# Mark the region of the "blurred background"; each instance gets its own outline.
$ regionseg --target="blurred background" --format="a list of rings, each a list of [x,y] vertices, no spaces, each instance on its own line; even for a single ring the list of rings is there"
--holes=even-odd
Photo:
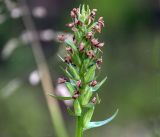
[[[87,131],[85,137],[150,137],[160,137],[160,0],[75,0],[18,0],[0,0],[0,137],[56,137],[55,131],[52,124],[44,93],[48,89],[52,89],[53,84],[55,91],[63,88],[57,87],[56,82],[58,77],[63,75],[62,71],[58,68],[62,64],[57,54],[63,55],[63,46],[56,42],[56,36],[60,33],[70,33],[69,29],[65,27],[65,24],[71,21],[69,16],[71,8],[78,7],[81,3],[89,4],[91,9],[96,7],[98,10],[97,16],[103,16],[105,21],[105,27],[99,37],[106,43],[103,49],[104,55],[103,54],[104,61],[100,75],[100,79],[107,75],[108,79],[99,92],[102,102],[96,108],[93,119],[96,120],[102,120],[110,116],[119,108],[119,114],[111,123],[105,126]],[[63,102],[59,102],[61,107],[62,113],[69,137],[73,137],[74,131],[74,120],[66,112],[66,107]],[[46,77],[40,83],[39,71],[44,71]],[[52,77],[52,82],[46,82]],[[44,83],[49,84],[46,88]]]

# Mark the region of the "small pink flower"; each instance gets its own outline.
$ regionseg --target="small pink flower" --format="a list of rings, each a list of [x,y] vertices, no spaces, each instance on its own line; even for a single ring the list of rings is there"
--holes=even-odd
[[[93,88],[96,84],[97,86],[97,82],[98,81],[94,80],[90,82],[90,86],[93,86]]]
[[[98,48],[100,48],[104,46],[104,43],[100,43],[95,46]]]
[[[72,22],[65,25],[68,27],[71,28],[74,26],[74,23]]]
[[[98,32],[101,33],[102,26],[98,24],[94,26],[93,29]]]
[[[71,57],[72,56],[68,55],[64,58],[66,63],[71,63]]]
[[[92,39],[90,38],[94,35],[93,34],[92,32],[88,32],[86,36],[87,39]]]
[[[79,50],[80,52],[84,50],[84,47],[85,45],[82,41],[79,46]]]
[[[100,17],[98,20],[98,24],[104,27],[104,22],[103,17]]]
[[[72,18],[76,18],[76,15],[74,11],[71,11],[70,15]]]
[[[57,38],[58,41],[63,42],[64,42],[65,38],[63,34],[62,35],[58,35]]]
[[[81,80],[79,80],[76,82],[76,86],[79,87],[81,86]]]
[[[72,52],[72,48],[70,47],[66,47],[66,51]]]
[[[79,91],[75,91],[74,95],[72,97],[73,99],[77,99],[79,97],[80,93]]]
[[[93,50],[89,50],[88,52],[87,50],[87,55],[89,58],[93,58],[94,57],[94,53]]]
[[[103,61],[102,58],[98,58],[100,59],[97,59],[96,63],[99,65],[102,64]]]
[[[92,45],[94,45],[94,46],[98,44],[99,44],[99,43],[98,39],[93,38],[91,41]]]
[[[95,104],[97,102],[97,98],[95,97],[93,97],[92,102],[93,103]]]

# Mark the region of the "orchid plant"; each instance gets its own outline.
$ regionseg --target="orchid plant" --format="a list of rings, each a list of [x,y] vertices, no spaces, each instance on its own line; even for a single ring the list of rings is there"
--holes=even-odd
[[[83,5],[78,8],[74,8],[71,12],[70,15],[72,19],[72,22],[65,25],[73,30],[73,39],[66,38],[64,35],[59,35],[57,39],[65,44],[67,54],[64,58],[60,57],[66,65],[65,69],[62,68],[66,77],[59,78],[58,81],[59,84],[65,84],[71,96],[67,97],[58,96],[51,94],[48,95],[61,100],[73,100],[73,110],[68,107],[67,112],[72,116],[76,118],[76,128],[75,137],[82,137],[84,132],[89,129],[102,126],[108,123],[116,117],[118,110],[109,118],[103,121],[91,122],[92,117],[95,109],[95,106],[100,103],[100,99],[98,93],[99,88],[103,85],[107,78],[106,76],[102,81],[98,82],[96,72],[101,68],[102,60],[102,50],[101,50],[105,43],[99,41],[95,36],[96,33],[101,33],[101,30],[104,26],[104,21],[102,16],[96,22],[95,19],[97,9],[90,10],[88,6]]]

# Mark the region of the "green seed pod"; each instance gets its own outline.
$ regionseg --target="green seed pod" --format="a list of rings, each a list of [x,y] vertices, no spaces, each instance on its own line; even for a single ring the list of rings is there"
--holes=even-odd
[[[81,114],[82,110],[79,102],[77,98],[74,102],[74,107],[75,115],[77,116],[81,116]]]
[[[87,126],[91,119],[94,111],[94,106],[90,108],[89,109],[84,116],[83,121],[83,126],[84,128],[87,127]]]

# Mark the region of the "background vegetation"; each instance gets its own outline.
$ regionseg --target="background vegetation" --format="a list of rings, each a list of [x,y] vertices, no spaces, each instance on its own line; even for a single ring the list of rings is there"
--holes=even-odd
[[[105,41],[104,54],[104,62],[100,76],[101,79],[107,74],[108,80],[99,93],[102,100],[101,104],[97,106],[94,116],[94,120],[101,120],[112,114],[119,107],[119,113],[117,117],[113,122],[106,126],[92,130],[86,133],[86,137],[134,137],[160,137],[160,49],[160,0],[87,0],[83,1],[65,0],[26,0],[31,12],[36,28],[41,36],[41,45],[47,61],[53,79],[53,83],[56,88],[56,77],[63,75],[59,68],[61,63],[56,54],[62,53],[62,49],[53,37],[55,37],[55,32],[63,31],[68,32],[69,30],[64,25],[70,21],[69,12],[73,7],[77,7],[81,3],[89,4],[91,8],[98,8],[98,15],[103,16],[106,25],[102,32],[101,39]],[[5,1],[1,0],[0,3],[0,74],[0,137],[53,137],[55,136],[50,117],[40,83],[38,83],[38,79],[33,71],[37,70],[32,50],[30,44],[26,44],[25,28],[23,23],[21,17],[15,17],[15,11],[9,11],[6,6]],[[65,105],[61,103],[61,107],[69,133],[73,134],[74,123],[73,119],[66,114],[65,109]],[[45,30],[49,30],[47,34],[41,33]],[[37,7],[40,7],[41,11],[36,12]],[[12,2],[18,3],[17,0]],[[33,82],[31,76],[33,77]]]

